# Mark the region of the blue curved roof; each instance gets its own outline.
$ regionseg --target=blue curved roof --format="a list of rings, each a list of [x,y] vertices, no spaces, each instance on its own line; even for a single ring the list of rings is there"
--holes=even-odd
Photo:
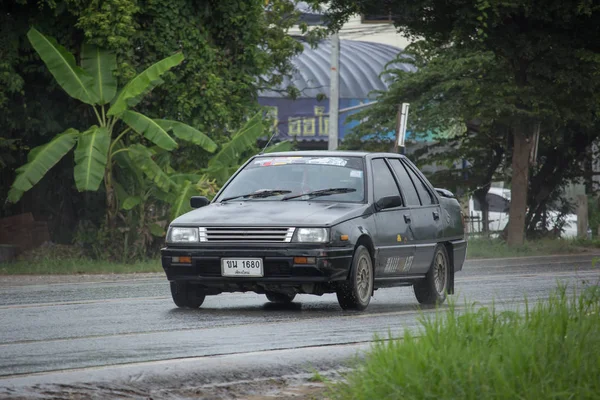
[[[378,43],[350,40],[340,40],[340,98],[364,99],[370,97],[370,92],[377,90],[386,90],[388,86],[384,76],[379,76],[389,62],[395,59],[402,49],[392,46]],[[307,43],[303,41],[304,51],[293,59],[292,62],[296,70],[293,74],[292,79],[286,78],[282,84],[281,90],[292,84],[301,91],[300,98],[314,98],[321,94],[329,95],[330,77],[330,62],[331,46],[329,40],[324,40],[314,49]],[[286,97],[283,93],[276,91],[263,91],[258,95],[263,98]],[[394,66],[407,71],[416,71],[413,65],[401,63]]]

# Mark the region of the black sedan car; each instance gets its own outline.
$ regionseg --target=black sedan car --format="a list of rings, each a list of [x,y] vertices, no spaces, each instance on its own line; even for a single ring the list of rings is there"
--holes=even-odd
[[[336,293],[341,308],[365,310],[375,290],[386,287],[412,286],[418,301],[425,304],[442,303],[454,290],[454,274],[462,269],[467,247],[461,206],[449,191],[433,188],[426,178],[406,157],[397,154],[330,151],[299,151],[256,155],[248,160],[229,180],[210,203],[205,197],[193,197],[190,204],[196,209],[172,221],[168,230],[165,248],[161,250],[162,264],[170,283],[173,300],[178,307],[201,307],[206,296],[229,292],[257,292],[274,302],[291,302],[297,294],[315,294]]]

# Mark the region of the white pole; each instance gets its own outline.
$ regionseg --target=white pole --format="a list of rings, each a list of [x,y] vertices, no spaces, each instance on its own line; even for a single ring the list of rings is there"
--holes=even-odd
[[[338,146],[338,129],[339,107],[339,66],[340,48],[339,35],[336,31],[331,38],[331,72],[330,85],[329,108],[329,125],[328,146],[328,150],[336,150]]]
[[[409,103],[403,103],[402,102],[398,136],[397,134],[398,140],[397,145],[403,148],[405,145],[405,138],[407,126],[407,122],[409,107]]]

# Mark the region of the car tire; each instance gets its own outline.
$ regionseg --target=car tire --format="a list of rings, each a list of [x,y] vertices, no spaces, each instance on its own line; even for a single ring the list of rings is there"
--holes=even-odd
[[[205,294],[200,291],[197,287],[186,282],[170,282],[170,287],[173,300],[176,305],[181,308],[199,308],[203,303],[205,299]]]
[[[366,247],[359,245],[354,254],[350,274],[350,279],[339,286],[336,291],[338,302],[342,309],[347,310],[357,310],[361,311],[366,309],[370,302],[373,291],[374,279],[373,261],[371,255]]]
[[[442,244],[438,244],[435,249],[433,259],[430,267],[425,279],[418,281],[413,286],[416,298],[420,304],[431,305],[437,305],[441,304],[445,301],[451,279],[451,275],[452,271],[446,247]]]
[[[266,296],[269,301],[274,303],[287,304],[291,303],[294,299],[296,295],[297,294],[288,294],[276,292],[265,292]]]

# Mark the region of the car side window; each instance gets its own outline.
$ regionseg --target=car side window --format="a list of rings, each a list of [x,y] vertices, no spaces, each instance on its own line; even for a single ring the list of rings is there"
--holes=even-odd
[[[420,202],[417,193],[416,189],[412,181],[404,167],[401,163],[399,159],[388,159],[399,181],[402,192],[404,196],[405,200],[407,206],[420,206]]]
[[[374,190],[374,197],[375,201],[387,196],[398,196],[400,195],[397,184],[389,168],[383,159],[374,159],[372,162],[373,186]]]
[[[509,201],[501,196],[491,193],[487,193],[486,197],[488,204],[488,212],[508,213],[510,206],[510,201]]]
[[[422,205],[430,205],[434,203],[431,192],[427,188],[424,183],[413,170],[410,166],[405,163],[403,163],[416,188],[418,194]]]

